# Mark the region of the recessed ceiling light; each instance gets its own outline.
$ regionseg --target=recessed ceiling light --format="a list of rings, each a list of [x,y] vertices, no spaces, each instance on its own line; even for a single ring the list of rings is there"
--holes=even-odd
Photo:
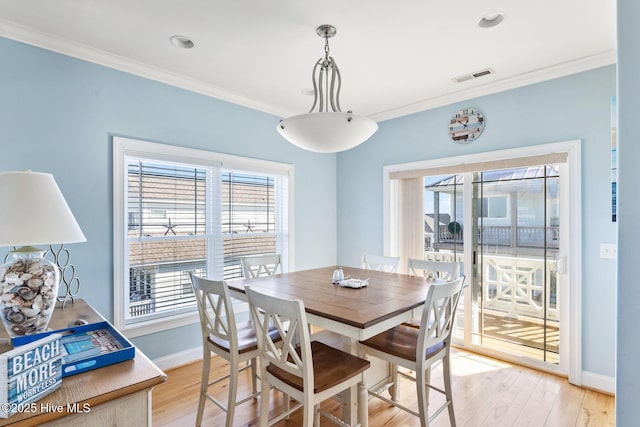
[[[180,48],[189,49],[194,47],[195,45],[193,41],[189,38],[184,36],[179,35],[175,35],[170,37],[170,42],[175,46]]]
[[[484,28],[490,28],[495,26],[501,23],[504,19],[504,13],[500,12],[493,12],[485,15],[479,19],[477,23],[479,27]]]

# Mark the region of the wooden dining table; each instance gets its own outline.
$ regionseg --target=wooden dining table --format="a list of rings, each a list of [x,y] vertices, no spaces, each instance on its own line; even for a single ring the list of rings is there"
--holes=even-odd
[[[259,292],[282,298],[303,300],[308,322],[322,329],[344,336],[344,349],[354,354],[359,354],[359,342],[420,315],[429,288],[435,281],[425,278],[342,266],[345,278],[368,280],[367,286],[360,288],[343,287],[332,283],[333,272],[337,266],[326,267],[227,282],[232,296],[246,302],[245,286],[250,286]],[[356,397],[354,390],[344,397],[345,403],[344,420],[350,424],[355,424],[357,416]],[[381,375],[368,374],[368,382],[376,383]],[[359,420],[363,426],[367,425],[367,420]]]

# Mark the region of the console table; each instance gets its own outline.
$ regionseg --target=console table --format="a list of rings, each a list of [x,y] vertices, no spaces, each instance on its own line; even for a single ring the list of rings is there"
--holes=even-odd
[[[166,375],[137,348],[133,359],[63,378],[61,387],[52,393],[35,402],[35,412],[20,412],[6,419],[0,419],[0,426],[79,426],[113,426],[126,427],[151,426],[151,393],[154,386],[166,380]],[[82,319],[90,323],[105,321],[105,319],[83,300],[75,300],[74,304],[67,302],[64,309],[58,303],[49,326],[53,330],[67,328],[70,322]],[[11,348],[10,340],[6,331],[0,322],[0,351],[4,352]]]

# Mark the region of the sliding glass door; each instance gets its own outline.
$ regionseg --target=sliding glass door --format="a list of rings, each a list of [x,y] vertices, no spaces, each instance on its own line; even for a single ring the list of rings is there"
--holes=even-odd
[[[464,197],[464,174],[431,176],[424,177],[425,235],[425,244],[424,259],[429,260],[448,262],[459,262],[460,275],[465,274],[463,229],[465,208]],[[454,326],[454,335],[462,340],[464,336],[464,326],[465,300],[460,298]]]
[[[568,289],[560,289],[558,268],[560,257],[560,164],[537,165],[424,177],[425,235],[425,259],[459,262],[468,286],[467,297],[460,301],[456,318],[454,337],[459,344],[505,357],[518,359],[519,362],[558,371],[560,358],[560,297],[567,297]]]
[[[471,335],[473,344],[490,350],[512,354],[551,364],[559,364],[560,313],[557,264],[560,245],[560,209],[559,192],[560,178],[558,165],[543,165],[510,169],[483,171],[472,174],[472,240],[469,248],[475,260],[470,281],[471,305],[467,314],[472,317]]]

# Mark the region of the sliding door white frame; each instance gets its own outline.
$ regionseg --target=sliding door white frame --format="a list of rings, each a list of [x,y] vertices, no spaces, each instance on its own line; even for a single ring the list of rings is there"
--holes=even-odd
[[[582,307],[581,277],[582,268],[581,156],[581,140],[568,141],[452,157],[385,166],[383,170],[383,237],[385,253],[392,253],[395,249],[393,243],[396,239],[393,232],[394,227],[393,202],[396,198],[392,177],[393,173],[436,168],[445,168],[482,162],[489,162],[559,153],[567,153],[567,162],[561,165],[560,175],[563,183],[561,187],[561,218],[560,236],[561,242],[565,243],[559,257],[564,262],[562,268],[566,273],[561,280],[569,280],[569,302],[561,311],[561,324],[570,326],[561,328],[560,344],[562,349],[559,371],[567,374],[570,382],[576,385],[582,385],[581,331]],[[472,254],[465,250],[465,276],[471,277]],[[471,303],[471,296],[468,290],[465,295],[465,306],[469,307]],[[465,334],[470,333],[470,323],[465,325]],[[465,227],[465,233],[470,233],[471,227]],[[471,197],[470,192],[465,192],[465,197]],[[464,235],[465,241],[469,241],[470,236]],[[546,370],[544,365],[540,364],[539,368]],[[472,220],[466,217],[464,222]]]

